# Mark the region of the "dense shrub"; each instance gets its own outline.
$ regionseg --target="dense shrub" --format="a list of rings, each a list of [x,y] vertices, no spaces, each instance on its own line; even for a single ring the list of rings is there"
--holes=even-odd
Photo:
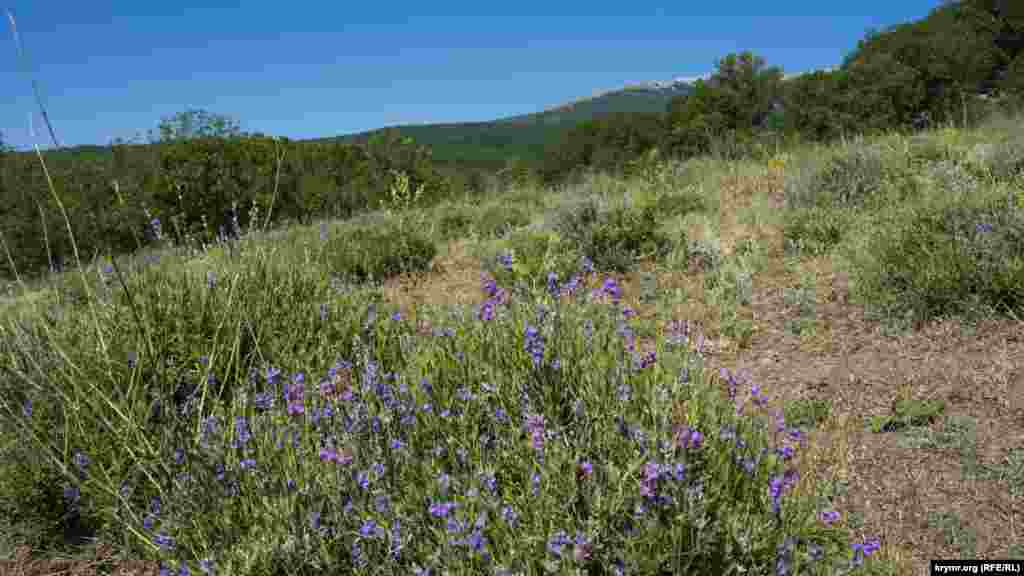
[[[410,228],[391,224],[379,226],[351,228],[330,239],[325,246],[324,259],[332,274],[358,282],[373,280],[380,281],[406,273],[428,271],[437,250],[430,238]]]
[[[481,264],[500,284],[512,286],[522,282],[535,289],[539,287],[536,283],[546,281],[548,272],[553,272],[561,282],[568,280],[579,268],[582,255],[571,242],[564,241],[554,232],[526,229],[515,232],[497,246],[497,250],[483,255]]]
[[[697,212],[705,209],[705,200],[696,189],[689,187],[680,192],[669,192],[657,195],[652,207],[662,220],[682,216],[692,212]]]
[[[633,268],[637,260],[644,257],[663,257],[671,251],[671,240],[658,230],[657,209],[653,207],[636,208],[630,207],[618,207],[602,211],[595,199],[588,199],[579,204],[565,209],[558,215],[556,227],[561,237],[577,246],[579,251],[591,259],[598,270],[624,272]]]
[[[723,260],[719,243],[702,239],[691,239],[685,241],[685,252],[686,260],[691,270],[702,272],[710,272],[718,270],[721,265]]]
[[[74,506],[71,499],[72,494],[64,495],[65,480],[55,468],[37,463],[27,465],[31,455],[21,450],[18,456],[23,465],[10,469],[2,480],[3,485],[0,491],[4,496],[0,503],[0,516],[12,531],[12,536],[18,543],[35,549],[56,550],[65,550],[77,543],[72,535],[78,529],[89,530],[81,525],[89,523]],[[22,520],[32,518],[31,524]]]
[[[441,239],[448,240],[464,237],[472,228],[474,219],[472,210],[461,206],[457,207],[449,206],[448,209],[444,210],[438,221],[437,226]]]
[[[886,184],[887,170],[881,153],[877,148],[869,146],[854,146],[846,152],[833,156],[822,169],[811,176],[810,180],[806,183],[807,189],[800,192],[813,198],[812,205],[842,208],[861,207],[882,192]]]
[[[865,246],[849,249],[846,258],[860,269],[859,291],[871,308],[870,315],[903,316],[921,320],[949,315],[969,316],[989,310],[1024,310],[1024,236],[1024,211],[1017,209],[1008,210],[1005,198],[962,198],[936,197],[928,204],[902,210],[887,217],[890,225],[873,229]]]
[[[3,436],[6,446],[2,452],[3,459],[20,464],[16,466],[5,467],[4,474],[0,474],[0,522],[7,532],[7,537],[19,545],[25,545],[35,549],[67,551],[84,543],[82,536],[95,530],[99,523],[92,511],[82,504],[65,477],[30,443],[17,443],[15,433],[4,426]],[[26,403],[22,400],[20,412],[36,416],[39,422],[52,422],[60,426],[60,411],[55,413],[44,402]],[[5,393],[6,398],[24,397],[23,393],[9,395]],[[74,471],[73,457],[69,454],[72,461],[66,464]]]
[[[478,217],[474,227],[482,236],[488,237],[492,236],[501,237],[513,229],[528,225],[531,217],[527,211],[516,205],[504,205],[492,205],[485,209]]]
[[[785,218],[784,232],[786,251],[790,254],[796,254],[819,255],[827,253],[835,246],[841,242],[848,224],[848,218],[843,217],[841,213],[835,210],[819,207],[809,207],[786,213]]]
[[[1010,182],[1024,174],[1024,136],[1018,135],[1015,137],[1004,140],[994,145],[987,157],[989,170],[994,178]]]
[[[579,123],[546,148],[539,174],[547,183],[563,181],[571,174],[590,169],[608,173],[622,173],[634,161],[659,144],[664,138],[665,122],[662,114],[644,113],[610,113]]]

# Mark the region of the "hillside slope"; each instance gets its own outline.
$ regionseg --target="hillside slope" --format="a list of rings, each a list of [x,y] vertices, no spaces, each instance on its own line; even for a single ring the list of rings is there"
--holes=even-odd
[[[518,115],[485,122],[474,122],[393,126],[403,135],[411,137],[419,144],[430,147],[434,159],[440,162],[468,162],[500,166],[509,158],[537,158],[542,152],[544,145],[579,123],[604,114],[620,112],[633,113],[664,112],[673,97],[690,94],[692,84],[678,82],[662,87],[650,86],[628,87],[546,109],[540,112]],[[337,137],[318,139],[324,141],[363,142],[388,128]]]

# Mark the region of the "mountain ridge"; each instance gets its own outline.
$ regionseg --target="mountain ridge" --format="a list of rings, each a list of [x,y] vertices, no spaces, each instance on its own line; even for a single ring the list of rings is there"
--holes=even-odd
[[[328,142],[363,143],[375,135],[388,131],[394,131],[430,148],[434,160],[446,163],[458,163],[470,157],[487,164],[502,166],[511,158],[524,159],[542,157],[545,146],[579,123],[610,113],[664,113],[673,97],[690,95],[697,80],[710,78],[712,73],[699,76],[676,76],[668,80],[657,80],[632,83],[543,109],[537,112],[514,115],[487,121],[405,124],[389,126],[351,134],[318,138],[309,141]],[[834,69],[830,67],[811,71],[784,75],[784,80],[810,73]]]
[[[620,87],[597,91],[593,94],[543,108],[537,112],[524,113],[482,121],[450,122],[425,122],[413,124],[397,124],[354,133],[316,139],[321,140],[327,139],[360,140],[362,136],[366,136],[389,129],[414,129],[430,127],[441,128],[460,126],[467,127],[489,125],[496,123],[512,123],[516,124],[537,123],[536,118],[556,114],[570,112],[582,106],[593,108],[608,108],[607,112],[628,112],[633,113],[663,111],[671,99],[680,95],[686,96],[691,93],[697,80],[706,80],[714,74],[710,72],[699,76],[676,76],[667,80],[650,80],[624,84]],[[639,104],[635,105],[603,104],[610,99],[635,95],[644,95],[657,104]],[[834,71],[838,65],[813,70],[783,75],[783,81],[820,71]],[[561,124],[561,120],[553,122],[549,120],[544,123],[552,123]]]

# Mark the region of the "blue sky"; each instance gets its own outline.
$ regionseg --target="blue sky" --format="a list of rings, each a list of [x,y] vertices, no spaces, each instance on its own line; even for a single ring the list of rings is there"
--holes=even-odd
[[[674,2],[670,3],[518,0],[514,2],[238,2],[177,0],[170,2],[8,0],[25,55],[20,58],[6,12],[0,37],[0,130],[6,143],[20,149],[51,145],[33,98],[31,79],[35,77],[59,141],[64,145],[107,144],[115,137],[130,138],[156,128],[162,118],[190,108],[232,116],[244,130],[297,139],[345,134],[398,124],[489,120],[538,110],[632,82],[704,75],[727,53],[750,50],[790,73],[836,66],[870,27],[877,29],[925,17],[941,0],[784,1]],[[30,113],[36,136],[29,131]]]

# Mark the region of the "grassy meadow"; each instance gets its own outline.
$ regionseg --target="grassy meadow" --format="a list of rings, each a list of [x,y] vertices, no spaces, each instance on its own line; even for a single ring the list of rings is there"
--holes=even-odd
[[[213,246],[177,246],[165,241],[131,257],[97,259],[41,281],[16,285],[0,301],[0,559],[28,549],[34,559],[152,559],[168,574],[743,574],[747,575],[926,574],[929,558],[1024,558],[1024,342],[1024,128],[1018,118],[996,117],[983,126],[800,147],[759,160],[653,161],[643,175],[624,180],[599,174],[560,189],[495,189],[484,201],[418,206],[406,182],[395,180],[393,207],[354,219],[272,231],[234,229]]]

